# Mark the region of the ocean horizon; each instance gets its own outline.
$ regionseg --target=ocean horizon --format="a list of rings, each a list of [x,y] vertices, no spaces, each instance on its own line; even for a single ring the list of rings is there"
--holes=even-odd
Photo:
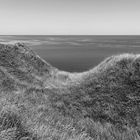
[[[24,43],[32,49],[41,57],[49,63],[55,67],[56,67],[61,70],[72,72],[82,72],[90,69],[96,66],[107,57],[114,55],[125,53],[132,53],[136,54],[140,53],[140,36],[128,35],[127,36],[123,35],[106,35],[108,36],[100,35],[68,35],[18,35],[0,35],[0,41],[1,43],[10,42],[22,42]]]

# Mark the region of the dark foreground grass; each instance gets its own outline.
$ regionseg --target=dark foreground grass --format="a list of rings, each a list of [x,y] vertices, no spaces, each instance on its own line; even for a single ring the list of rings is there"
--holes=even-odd
[[[23,44],[7,45],[0,44],[0,49],[0,140],[140,140],[140,97],[139,93],[140,91],[140,55],[127,54],[108,58],[95,68],[86,72],[80,74],[76,73],[61,72],[44,61],[28,48],[26,48]]]

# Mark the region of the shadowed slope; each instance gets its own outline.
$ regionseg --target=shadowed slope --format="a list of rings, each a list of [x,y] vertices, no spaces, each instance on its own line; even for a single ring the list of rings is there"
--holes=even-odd
[[[47,79],[51,78],[52,76],[53,71],[55,71],[55,69],[53,67],[43,60],[32,51],[28,48],[23,45],[24,44],[18,43],[13,45],[7,44],[9,45],[0,44],[0,70],[2,71],[12,79],[14,79],[15,82],[25,85],[43,86],[43,82]]]
[[[140,105],[140,55],[127,54],[109,57],[96,67],[86,72],[80,73],[72,73],[60,71],[43,60],[28,48],[19,43],[18,44],[8,45],[0,44],[0,139],[5,140],[55,140],[53,139],[60,140],[105,140],[103,139],[112,140],[137,140],[140,138],[138,134],[140,129],[140,111],[139,113]]]

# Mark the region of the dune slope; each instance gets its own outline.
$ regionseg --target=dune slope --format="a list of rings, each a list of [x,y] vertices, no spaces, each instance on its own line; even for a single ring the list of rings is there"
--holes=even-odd
[[[31,50],[22,43],[15,44],[0,44],[0,140],[114,140],[140,140],[140,97],[139,93],[140,89],[140,55],[126,54],[109,57],[96,67],[88,71],[81,73],[72,73],[61,71],[47,63]]]

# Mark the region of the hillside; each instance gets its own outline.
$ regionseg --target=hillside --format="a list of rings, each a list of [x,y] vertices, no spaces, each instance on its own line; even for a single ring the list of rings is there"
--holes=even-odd
[[[37,54],[21,43],[14,44],[0,44],[0,140],[140,140],[140,97],[139,93],[140,89],[140,55],[126,54],[110,57],[105,60],[96,67],[88,71],[81,73],[72,73],[60,71],[43,60]]]

